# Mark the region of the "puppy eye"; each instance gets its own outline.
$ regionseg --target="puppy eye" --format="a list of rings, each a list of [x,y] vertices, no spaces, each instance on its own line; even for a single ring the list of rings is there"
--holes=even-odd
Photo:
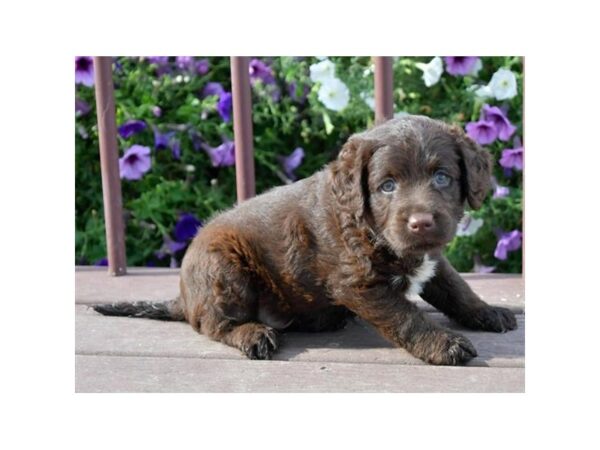
[[[396,187],[396,182],[391,179],[387,179],[380,187],[381,190],[386,193],[390,193],[394,191]]]
[[[449,186],[452,180],[452,179],[447,173],[443,172],[445,171],[437,170],[433,176],[433,183],[436,187],[440,188],[444,188]]]

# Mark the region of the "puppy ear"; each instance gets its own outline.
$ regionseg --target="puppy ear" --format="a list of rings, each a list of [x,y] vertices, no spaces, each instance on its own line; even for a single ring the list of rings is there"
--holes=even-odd
[[[491,154],[486,150],[482,148],[466,135],[463,130],[455,127],[453,131],[456,137],[461,158],[461,169],[463,173],[462,180],[463,195],[467,200],[472,209],[479,209],[482,205],[486,197],[492,186],[491,178],[492,172],[492,161]]]
[[[365,215],[367,165],[376,148],[373,142],[360,137],[359,135],[354,135],[346,142],[332,166],[332,190],[338,204],[338,210],[347,212],[355,221],[361,221]]]

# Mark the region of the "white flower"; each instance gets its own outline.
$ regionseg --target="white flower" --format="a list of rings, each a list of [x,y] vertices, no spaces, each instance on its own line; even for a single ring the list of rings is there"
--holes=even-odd
[[[403,111],[398,111],[400,112],[396,112],[393,117],[395,118],[399,118],[408,116],[411,115],[407,112]]]
[[[461,221],[459,222],[456,234],[458,236],[469,236],[473,235],[480,229],[484,222],[482,218],[474,218],[468,214],[465,214]]]
[[[368,94],[365,92],[360,93],[360,98],[368,105],[370,109],[374,111],[375,109],[375,100],[372,94]]]
[[[494,95],[489,85],[473,85],[471,90],[475,91],[475,95],[483,99],[488,98],[494,97]]]
[[[325,60],[310,66],[310,77],[313,82],[324,82],[331,79],[335,78],[335,64],[326,58]]]
[[[332,78],[322,82],[322,84],[318,92],[318,99],[328,108],[335,111],[340,111],[346,107],[349,102],[350,94],[346,85],[340,80],[336,78]]]
[[[433,86],[439,81],[441,76],[443,72],[443,63],[441,57],[435,57],[428,64],[422,63],[416,63],[415,66],[424,72],[422,77],[427,87]]]
[[[504,68],[500,68],[494,74],[488,86],[497,100],[504,100],[514,98],[517,94],[517,83],[515,74],[509,70]]]

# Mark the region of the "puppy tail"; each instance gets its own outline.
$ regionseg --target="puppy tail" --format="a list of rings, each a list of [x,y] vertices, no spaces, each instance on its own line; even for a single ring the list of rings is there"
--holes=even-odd
[[[121,316],[139,318],[147,318],[156,320],[171,321],[184,321],[185,319],[182,306],[179,298],[164,302],[157,302],[141,301],[132,303],[120,302],[109,304],[101,304],[91,305],[96,312],[109,316]]]

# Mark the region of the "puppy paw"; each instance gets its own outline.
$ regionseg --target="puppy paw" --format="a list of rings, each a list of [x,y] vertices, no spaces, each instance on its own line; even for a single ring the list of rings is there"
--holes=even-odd
[[[517,328],[517,321],[513,312],[508,309],[500,307],[492,307],[490,306],[480,310],[474,315],[474,324],[473,328],[485,331],[504,333],[510,330],[513,330]]]
[[[424,355],[423,359],[429,363],[437,365],[462,365],[477,356],[477,351],[468,339],[461,335],[444,330],[436,333],[428,344],[428,348],[421,348]]]
[[[249,359],[267,360],[271,359],[272,354],[278,349],[278,340],[276,332],[271,327],[261,326],[255,328],[252,333],[246,336],[242,350]]]

